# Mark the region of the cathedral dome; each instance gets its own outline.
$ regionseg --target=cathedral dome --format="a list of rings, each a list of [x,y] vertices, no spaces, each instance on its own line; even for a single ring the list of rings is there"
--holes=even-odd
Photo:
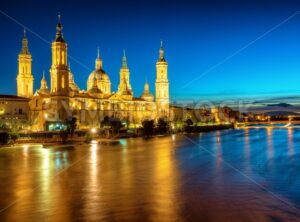
[[[102,69],[98,69],[94,70],[94,71],[90,73],[88,80],[88,81],[92,81],[94,80],[94,76],[95,77],[97,81],[110,81],[108,74]]]
[[[150,91],[149,89],[149,85],[147,81],[144,86],[144,91],[141,96],[141,98],[147,101],[154,101],[154,97]]]
[[[94,84],[94,79],[96,80],[97,86],[101,91],[104,94],[111,94],[111,84],[110,79],[107,73],[103,70],[102,65],[102,59],[100,58],[100,54],[98,49],[98,55],[95,62],[95,70],[92,72],[90,74],[87,81],[87,89],[88,91],[93,88]]]
[[[100,89],[98,87],[95,87],[91,88],[88,92],[88,93],[93,94],[101,94],[102,93]]]

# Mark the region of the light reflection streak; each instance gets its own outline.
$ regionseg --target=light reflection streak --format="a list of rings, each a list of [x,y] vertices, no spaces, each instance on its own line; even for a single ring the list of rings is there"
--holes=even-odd
[[[28,144],[24,144],[23,147],[23,154],[25,158],[24,159],[24,163],[25,167],[27,167],[28,161],[27,163],[28,159],[28,149],[29,145]]]
[[[267,130],[267,147],[268,145],[267,150],[268,158],[269,160],[273,158],[273,127],[268,127],[266,128]]]
[[[100,202],[100,198],[99,194],[100,190],[100,185],[98,179],[98,158],[97,154],[98,148],[98,143],[92,141],[90,148],[90,154],[89,169],[86,171],[88,172],[87,176],[88,176],[86,180],[87,182],[86,190],[87,194],[83,194],[86,196],[86,201],[85,199],[83,211],[86,217],[90,220],[93,220],[97,219],[95,218],[98,212],[99,214],[99,209],[101,209]]]
[[[290,158],[294,156],[294,151],[293,136],[293,128],[289,127],[291,128],[288,128],[288,154]]]
[[[221,135],[220,131],[217,131],[216,134],[216,164],[218,169],[221,165],[223,156],[222,153],[222,146]]]
[[[249,128],[245,128],[244,131],[244,140],[245,156],[248,163],[249,163],[250,155],[250,145],[249,132]]]
[[[160,221],[172,221],[176,218],[180,218],[180,215],[178,215],[177,207],[181,204],[178,202],[176,197],[178,185],[178,169],[175,163],[174,157],[173,155],[171,143],[170,142],[170,147],[159,147],[159,149],[155,149],[154,154],[154,158],[153,179],[150,181],[154,181],[154,184],[150,187],[153,192],[153,198],[152,202],[155,203],[154,210],[160,212]]]
[[[41,169],[39,170],[40,174],[40,200],[43,201],[39,204],[43,205],[43,207],[47,208],[51,206],[51,202],[52,198],[51,199],[52,194],[50,190],[51,176],[50,174],[51,170],[51,161],[50,163],[51,157],[50,152],[52,152],[48,149],[42,149],[42,155]]]

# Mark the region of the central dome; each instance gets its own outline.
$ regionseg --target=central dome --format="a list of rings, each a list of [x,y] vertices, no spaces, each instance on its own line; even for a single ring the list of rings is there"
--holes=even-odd
[[[95,77],[97,81],[110,81],[108,74],[102,69],[97,69],[99,70],[94,70],[94,71],[90,73],[88,80],[89,82],[89,80],[93,81]]]
[[[111,94],[111,86],[110,79],[108,75],[102,68],[102,61],[98,51],[98,56],[96,60],[95,70],[92,72],[90,74],[87,81],[87,90],[91,90],[93,88],[94,84],[94,79],[96,79],[98,89],[100,89],[103,94]]]

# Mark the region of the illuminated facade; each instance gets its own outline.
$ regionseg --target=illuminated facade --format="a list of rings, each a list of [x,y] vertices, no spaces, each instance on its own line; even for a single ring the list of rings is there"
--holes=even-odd
[[[169,88],[167,64],[164,55],[162,44],[159,50],[159,57],[156,66],[156,82],[155,84],[156,94],[155,98],[150,91],[148,82],[145,82],[144,91],[140,97],[135,97],[130,81],[130,71],[127,62],[125,51],[122,60],[122,64],[120,70],[120,81],[116,92],[112,93],[109,75],[103,70],[103,64],[98,48],[98,54],[95,63],[95,70],[89,76],[87,80],[87,90],[80,90],[75,81],[74,76],[68,65],[68,47],[62,32],[63,28],[59,16],[59,20],[56,29],[56,35],[55,39],[52,43],[52,63],[50,71],[50,89],[49,91],[45,76],[43,75],[40,88],[32,95],[30,87],[33,87],[33,77],[31,73],[31,56],[28,51],[28,43],[24,41],[22,49],[26,46],[29,56],[27,61],[30,65],[27,71],[30,75],[30,86],[27,91],[23,89],[26,81],[18,75],[18,96],[25,92],[24,96],[30,97],[30,116],[33,130],[44,130],[47,124],[64,122],[71,117],[76,117],[79,128],[99,127],[101,122],[106,116],[111,117],[118,118],[123,121],[130,127],[139,127],[144,119],[156,119],[160,117],[169,118]],[[24,61],[19,59],[19,68]]]
[[[156,94],[156,102],[159,114],[160,115],[165,115],[169,113],[169,91],[168,70],[168,65],[164,56],[164,52],[162,44],[162,40],[161,42],[161,46],[159,50],[159,58],[156,64],[156,80],[155,84]]]
[[[29,51],[28,45],[28,41],[26,36],[26,32],[24,29],[24,36],[22,40],[22,47],[21,51],[18,56],[18,65],[17,84],[17,95],[21,97],[25,97],[28,98],[32,96],[33,94],[33,82],[34,80],[32,72],[32,57]]]

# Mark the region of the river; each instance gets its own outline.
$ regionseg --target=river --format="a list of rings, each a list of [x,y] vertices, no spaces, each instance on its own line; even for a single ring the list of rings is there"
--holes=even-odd
[[[0,148],[0,221],[141,221],[202,221],[206,222],[265,221],[300,221],[300,129],[292,128],[266,128],[258,129],[225,130],[191,135],[173,135],[146,139],[142,138],[121,139],[119,144],[88,144],[64,146],[21,145],[11,148]]]

